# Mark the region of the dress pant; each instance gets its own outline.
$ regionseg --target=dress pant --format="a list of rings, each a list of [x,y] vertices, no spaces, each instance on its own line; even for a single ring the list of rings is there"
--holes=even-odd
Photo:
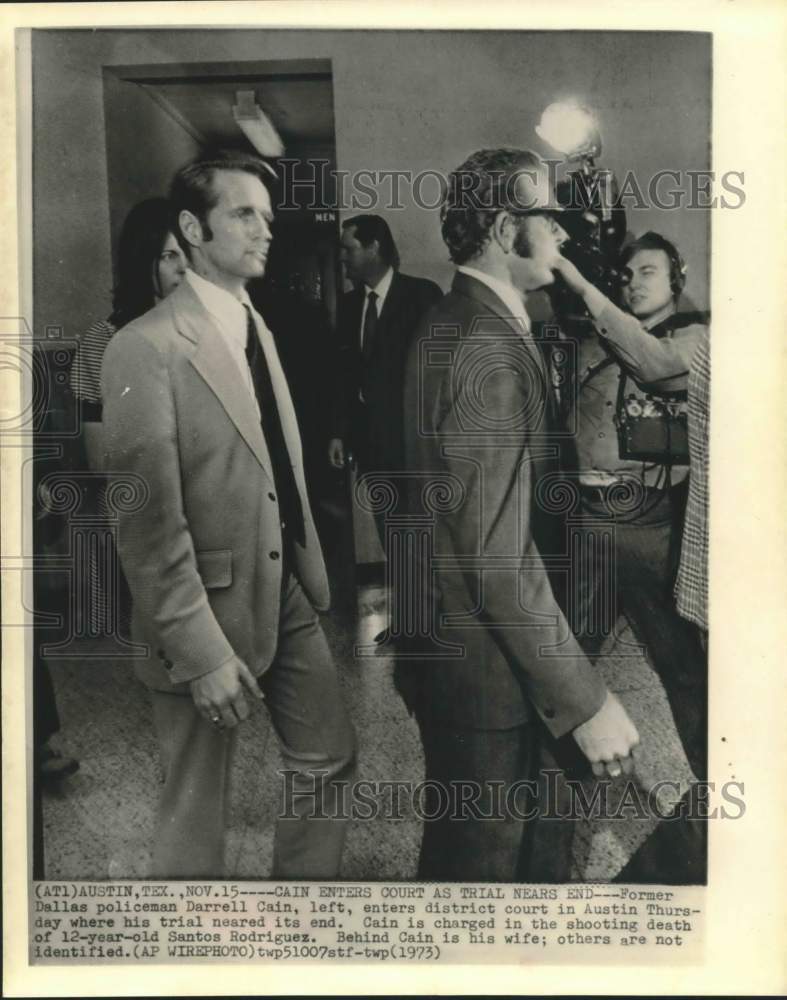
[[[358,401],[353,412],[350,436],[350,450],[356,463],[358,479],[367,474],[383,477],[388,473],[401,474],[404,462],[402,451],[403,443],[396,443],[390,427],[381,421],[380,413],[374,413],[368,405]],[[374,513],[373,517],[381,545],[385,552],[385,513]]]
[[[687,757],[696,777],[704,781],[707,769],[707,662],[696,628],[677,614],[672,593],[676,566],[675,562],[684,490],[677,486],[653,505],[656,495],[649,491],[641,516],[631,521],[630,514],[605,523],[614,530],[613,560],[594,572],[577,574],[573,583],[580,596],[572,618],[574,631],[588,655],[595,656],[608,633],[598,622],[605,620],[611,628],[620,613],[624,613],[662,683]],[[582,536],[583,549],[590,535],[597,534],[606,510],[602,505],[586,500],[583,506],[583,520],[577,530]],[[598,604],[608,602],[611,613],[598,615]]]
[[[672,597],[685,491],[681,485],[668,492],[654,505],[657,494],[649,490],[642,516],[630,521],[630,514],[614,520],[614,559],[600,572],[577,575],[573,584],[581,597],[571,623],[588,655],[596,655],[606,634],[597,624],[604,618],[612,627],[619,613],[624,612],[664,687],[681,742],[695,777],[701,782],[707,779],[707,709],[708,687],[707,658],[697,629],[678,614]],[[625,867],[621,880],[693,885],[704,881],[706,866],[706,823],[693,818],[692,793],[680,805],[676,818],[662,822]],[[606,508],[586,498],[581,529],[584,544],[597,529]],[[610,613],[599,617],[597,613],[602,602],[609,601]]]
[[[522,783],[536,780],[538,758],[534,728],[528,724],[504,730],[482,730],[441,725],[416,710],[424,749],[426,768],[425,791],[421,806],[424,817],[424,829],[417,876],[422,881],[469,882],[511,882],[527,880],[533,819],[524,818],[535,809],[535,798]]]
[[[342,699],[337,671],[317,616],[294,576],[288,574],[283,585],[278,648],[273,663],[259,681],[280,745],[283,761],[276,798],[277,817],[274,840],[272,879],[330,879],[338,877],[347,824],[345,812],[346,784],[354,776],[355,736]],[[198,714],[190,695],[151,691],[165,777],[159,806],[151,875],[158,878],[224,877],[224,847],[232,766],[237,730],[221,731]]]

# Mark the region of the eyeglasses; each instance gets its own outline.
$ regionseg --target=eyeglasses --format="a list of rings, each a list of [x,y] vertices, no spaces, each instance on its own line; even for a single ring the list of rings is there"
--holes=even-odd
[[[505,207],[500,210],[505,211],[512,215],[520,218],[533,217],[544,217],[556,221],[554,216],[563,214],[559,209],[544,207],[539,207],[523,209]]]

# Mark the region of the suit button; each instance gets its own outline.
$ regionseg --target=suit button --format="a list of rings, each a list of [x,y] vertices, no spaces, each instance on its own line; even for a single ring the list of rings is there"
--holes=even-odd
[[[276,502],[276,497],[274,493],[270,492],[269,491],[268,497],[272,502]]]
[[[273,551],[269,553],[269,557],[273,560],[278,560],[280,557],[280,553],[277,551]]]
[[[549,719],[553,719],[556,714],[555,710],[552,708],[546,708],[544,711],[544,716]]]
[[[166,669],[171,670],[173,666],[173,664],[171,660],[167,659],[165,659],[163,664]]]

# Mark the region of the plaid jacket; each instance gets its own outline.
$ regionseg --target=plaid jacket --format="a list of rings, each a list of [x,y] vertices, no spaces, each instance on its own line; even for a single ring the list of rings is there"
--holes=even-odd
[[[680,563],[675,590],[677,609],[682,616],[706,631],[708,627],[707,608],[708,516],[708,464],[710,397],[710,349],[709,336],[706,330],[694,355],[688,378],[688,421],[690,464],[690,480]]]

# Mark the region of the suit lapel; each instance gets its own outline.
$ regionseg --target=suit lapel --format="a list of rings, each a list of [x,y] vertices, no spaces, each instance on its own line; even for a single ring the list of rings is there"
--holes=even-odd
[[[361,332],[360,328],[364,299],[363,288],[347,294],[344,319],[346,342],[353,354],[360,357],[361,345]]]
[[[489,286],[471,276],[458,271],[455,275],[452,287],[453,291],[477,300],[481,303],[497,317],[503,320],[511,330],[515,332],[537,365],[539,371],[548,387],[549,383],[545,364],[542,353],[532,338],[532,334],[524,331],[521,325],[511,314],[511,310]],[[523,302],[523,312],[525,307]]]
[[[176,330],[195,345],[194,353],[189,357],[189,361],[216,396],[232,422],[273,483],[273,470],[259,419],[253,402],[242,383],[237,364],[229,352],[222,334],[188,282],[183,282],[170,298]]]
[[[396,313],[402,293],[401,282],[398,273],[394,271],[391,282],[380,313],[378,323],[378,334],[385,331],[390,323],[392,318]]]

